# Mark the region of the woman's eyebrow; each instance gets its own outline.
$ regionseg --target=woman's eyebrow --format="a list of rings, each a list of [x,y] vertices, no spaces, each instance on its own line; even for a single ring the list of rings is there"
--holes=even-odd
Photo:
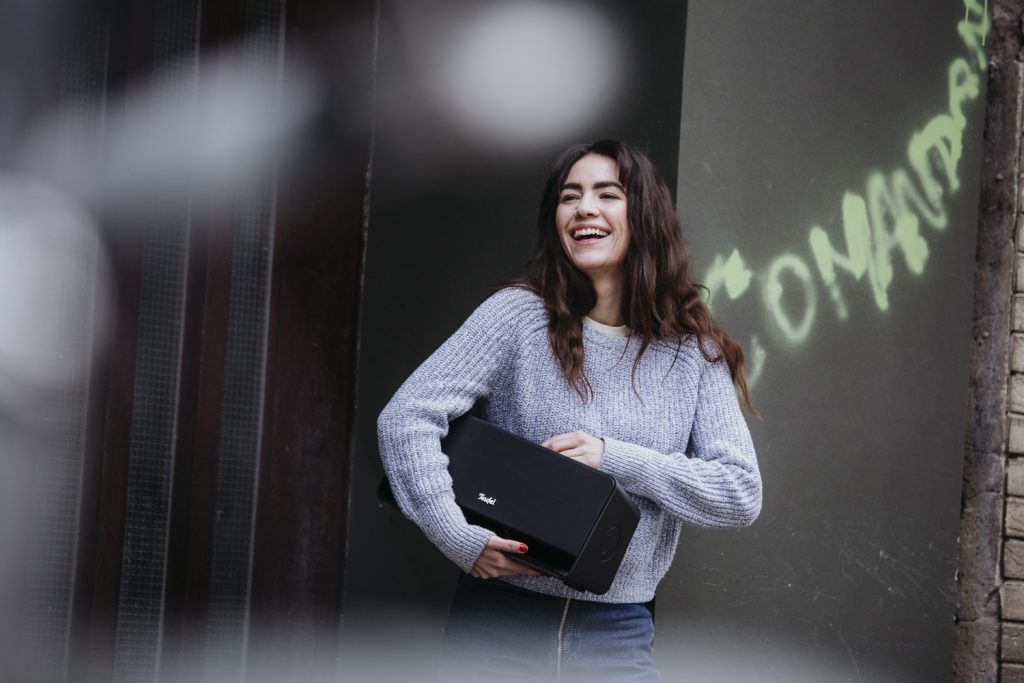
[[[614,187],[625,193],[625,188],[620,183],[613,181],[600,181],[593,184],[593,189],[601,189],[609,187]],[[571,189],[573,190],[582,191],[582,185],[578,183],[565,183],[561,186],[561,190]]]

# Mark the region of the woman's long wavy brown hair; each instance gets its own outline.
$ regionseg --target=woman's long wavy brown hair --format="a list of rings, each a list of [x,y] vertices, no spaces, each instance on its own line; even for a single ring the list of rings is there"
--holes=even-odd
[[[616,161],[620,181],[626,189],[630,242],[623,266],[622,316],[632,335],[640,338],[640,348],[632,368],[634,381],[639,359],[655,339],[675,343],[677,354],[686,335],[693,335],[703,356],[711,363],[724,359],[747,409],[756,415],[749,397],[742,348],[714,320],[701,295],[708,290],[691,278],[688,252],[668,188],[657,169],[644,154],[624,142],[603,140],[588,144],[578,144],[567,149],[557,161],[547,179],[540,204],[536,252],[530,263],[529,275],[509,284],[530,289],[542,298],[549,316],[548,337],[566,378],[585,401],[592,392],[583,370],[583,341],[582,318],[596,306],[596,294],[589,278],[574,266],[565,253],[556,228],[555,216],[563,185],[573,165],[587,154],[598,154]],[[711,341],[717,353],[710,352],[707,342]]]

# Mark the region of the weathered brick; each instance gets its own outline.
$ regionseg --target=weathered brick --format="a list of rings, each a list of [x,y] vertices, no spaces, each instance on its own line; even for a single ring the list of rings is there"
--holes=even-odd
[[[1008,539],[1003,547],[1003,565],[1004,575],[1008,578],[1024,579],[1024,541],[1013,539]]]
[[[1024,292],[1024,254],[1020,250],[1016,254],[1015,267],[1014,288],[1015,292]]]
[[[1016,373],[1010,375],[1010,384],[1009,409],[1014,412],[1024,413],[1024,375]]]
[[[1001,644],[1001,657],[1003,661],[1016,662],[1024,662],[1024,624],[1007,622],[1002,625]]]
[[[1024,537],[1024,499],[1016,497],[1007,497],[1006,502],[1004,525],[1004,532],[1007,536],[1016,537]]]
[[[1016,664],[1004,664],[1001,669],[1000,683],[1024,683],[1024,665]]]
[[[1009,410],[1014,413],[1024,413],[1024,374],[1016,373],[1011,373],[1009,380]]]
[[[957,618],[965,622],[976,623],[985,618],[998,616],[1000,600],[998,589],[1002,582],[1001,569],[1001,549],[1003,538],[1004,496],[1000,493],[985,491],[965,499],[962,512],[960,542],[960,560],[958,570]],[[997,634],[992,642],[999,641]]]
[[[1011,370],[1015,372],[1024,372],[1024,334],[1013,334],[1011,337]]]
[[[1009,440],[1008,449],[1011,453],[1018,454],[1024,454],[1024,416],[1011,414],[1009,417]]]
[[[983,492],[997,493],[1000,498],[1000,508],[996,517],[1002,525],[1002,504],[1001,499],[1005,496],[1007,473],[1007,460],[1005,452],[995,453],[983,453],[967,449],[965,452],[963,488],[962,492],[964,504],[968,503],[969,499]],[[1012,495],[1024,495],[1024,458],[1020,458],[1022,493]]]
[[[961,621],[956,624],[956,643],[953,660],[953,681],[960,683],[986,683],[998,680],[999,668],[1000,623],[997,618],[987,617],[977,620]]]
[[[1011,620],[1024,621],[1024,582],[1018,581],[1006,581],[1001,588],[1001,613],[1003,618]]]
[[[1024,496],[1024,458],[1009,458],[1007,461],[1006,494],[1013,496]]]
[[[1024,294],[1014,294],[1013,299],[1012,330],[1019,332],[1024,331]]]

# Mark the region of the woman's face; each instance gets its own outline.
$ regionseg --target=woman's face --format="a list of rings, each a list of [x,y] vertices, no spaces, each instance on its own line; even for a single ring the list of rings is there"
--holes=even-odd
[[[556,227],[565,252],[574,265],[591,278],[621,277],[621,269],[630,241],[630,231],[625,188],[620,184],[617,163],[609,157],[589,153],[574,164],[562,186],[555,217]]]

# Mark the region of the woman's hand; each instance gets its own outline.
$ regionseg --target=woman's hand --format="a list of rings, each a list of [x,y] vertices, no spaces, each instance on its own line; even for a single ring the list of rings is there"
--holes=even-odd
[[[595,469],[599,469],[604,453],[605,445],[603,440],[592,436],[581,430],[569,433],[556,435],[545,441],[540,445],[572,458]]]
[[[470,575],[477,578],[488,579],[508,575],[545,576],[543,574],[526,565],[507,557],[502,551],[516,553],[523,553],[527,552],[527,546],[518,541],[501,538],[493,534],[471,568]]]

